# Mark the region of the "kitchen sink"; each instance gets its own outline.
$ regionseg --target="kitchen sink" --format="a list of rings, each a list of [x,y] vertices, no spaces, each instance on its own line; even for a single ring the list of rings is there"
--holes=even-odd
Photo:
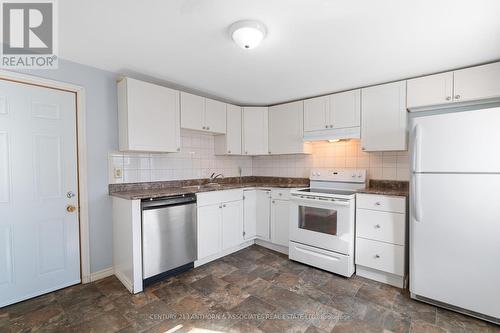
[[[221,186],[221,184],[215,183],[207,183],[209,184],[198,185],[186,186],[182,187],[186,189],[191,189],[198,190],[207,189],[220,188]]]

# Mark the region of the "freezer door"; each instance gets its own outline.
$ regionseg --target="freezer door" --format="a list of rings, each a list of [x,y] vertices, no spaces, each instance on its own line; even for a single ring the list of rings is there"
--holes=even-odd
[[[500,286],[500,206],[499,201],[500,175],[486,174],[414,174],[411,183],[412,198],[411,203],[410,236],[410,291],[414,294],[463,308],[500,319],[500,308],[499,304]]]
[[[449,113],[436,115],[413,118],[411,123],[410,144],[411,167],[413,172],[459,172],[463,173],[500,172],[500,154],[494,153],[500,149],[500,107],[487,109]]]

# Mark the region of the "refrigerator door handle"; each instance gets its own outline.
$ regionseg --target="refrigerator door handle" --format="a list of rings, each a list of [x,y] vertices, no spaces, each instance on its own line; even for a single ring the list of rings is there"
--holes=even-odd
[[[419,172],[420,170],[420,159],[421,151],[420,153],[421,137],[421,129],[419,123],[414,126],[413,132],[413,136],[412,155],[412,172]]]
[[[413,184],[412,188],[413,204],[413,215],[415,222],[420,222],[421,220],[420,195],[419,189],[420,187],[420,183],[419,185],[420,179],[419,180],[420,176],[419,174],[413,174]]]

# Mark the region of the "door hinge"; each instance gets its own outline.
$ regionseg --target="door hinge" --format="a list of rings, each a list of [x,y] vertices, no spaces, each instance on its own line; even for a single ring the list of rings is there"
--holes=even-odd
[[[243,230],[243,236],[247,235],[246,234],[245,230],[244,232]]]

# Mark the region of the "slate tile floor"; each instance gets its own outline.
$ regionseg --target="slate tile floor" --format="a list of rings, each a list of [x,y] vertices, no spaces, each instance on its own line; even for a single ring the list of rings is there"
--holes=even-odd
[[[0,332],[226,332],[395,332],[500,332],[500,327],[488,323],[411,300],[405,291],[358,277],[347,279],[287,260],[286,256],[258,246],[253,246],[147,288],[143,294],[131,295],[114,276],[90,284],[71,287],[0,309]]]

